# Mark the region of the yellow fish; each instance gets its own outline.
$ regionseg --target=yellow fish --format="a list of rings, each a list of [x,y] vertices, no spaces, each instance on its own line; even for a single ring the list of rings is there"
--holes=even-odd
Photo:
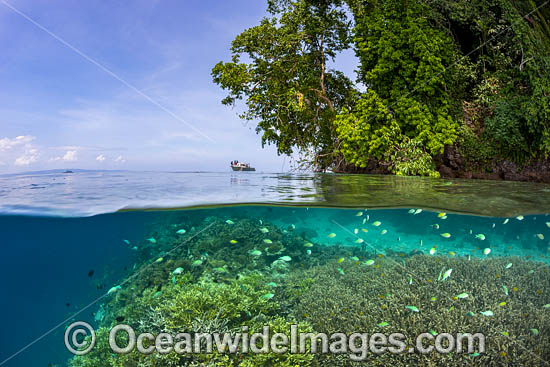
[[[235,240],[230,240],[231,245],[232,244],[236,244],[238,242]]]
[[[304,247],[312,247],[315,246],[311,243],[310,242],[306,242],[304,245]]]
[[[342,263],[344,260],[344,258],[341,258],[337,260],[337,263]]]
[[[332,233],[328,234],[329,239],[330,238],[332,238],[336,237],[336,234],[335,233]]]
[[[451,234],[449,233],[442,233],[441,236],[445,238],[450,238],[451,236]]]
[[[541,240],[544,240],[544,235],[539,233],[540,234],[535,235]]]
[[[360,238],[359,237],[356,241],[355,239],[355,243],[356,243],[360,244],[364,242],[364,240]]]
[[[372,223],[372,225],[377,227],[381,225],[381,222],[380,221],[376,221]]]
[[[355,216],[357,216],[358,217],[363,215],[363,212],[362,211],[358,212]]]
[[[365,233],[369,231],[368,230],[364,228],[361,229],[363,233],[364,231]]]
[[[438,214],[438,218],[440,218],[446,216],[446,213],[443,212]]]
[[[387,230],[385,229],[381,231],[381,235],[383,235],[387,233]]]
[[[454,256],[456,256],[456,253],[453,251],[449,251],[449,255]]]

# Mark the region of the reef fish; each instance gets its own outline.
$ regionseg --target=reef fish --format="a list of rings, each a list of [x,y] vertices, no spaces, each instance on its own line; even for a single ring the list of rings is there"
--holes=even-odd
[[[335,233],[332,233],[328,234],[329,239],[330,238],[332,238],[336,237],[336,234]]]
[[[293,259],[289,256],[283,256],[278,259],[286,262],[289,262]]]
[[[112,287],[108,290],[107,294],[111,294],[116,292],[121,289],[121,286],[120,285]]]
[[[444,273],[443,274],[443,275],[441,279],[441,281],[445,281],[451,274],[453,270],[452,268],[450,269],[449,269]]]
[[[195,266],[194,267],[202,265],[203,261],[202,263],[202,260],[195,260],[191,265],[191,266]]]
[[[359,217],[363,215],[363,212],[361,211],[359,212],[357,212],[355,216]]]
[[[546,222],[546,225],[549,229],[550,227],[550,222]]]
[[[539,233],[540,234],[535,235],[541,240],[544,240],[544,235]]]
[[[514,265],[512,263],[508,263],[505,267],[505,269],[508,269],[512,267]]]
[[[354,256],[350,258],[352,261],[359,261],[360,259],[356,256]]]
[[[233,239],[231,240],[230,241],[231,244],[235,244],[239,242],[238,241]]]
[[[365,262],[363,263],[368,266],[373,265],[375,261],[371,259],[370,259]]]
[[[483,254],[486,255],[490,254],[491,250],[490,248],[486,248],[483,250]]]
[[[408,305],[404,307],[412,311],[413,312],[419,312],[419,310],[416,306],[412,306]]]
[[[534,328],[530,329],[530,330],[533,334],[534,335],[536,336],[540,334],[539,333],[538,329]]]
[[[356,228],[354,230],[354,234],[358,234],[359,230],[360,229]]]
[[[262,255],[262,252],[258,250],[253,250],[248,253],[252,256],[253,256],[257,257]]]
[[[343,269],[339,268],[337,270],[341,275],[345,275],[345,273]]]
[[[381,235],[383,235],[387,233],[388,231],[385,229],[381,231]]]
[[[490,310],[485,310],[487,311],[483,311],[479,313],[482,314],[484,316],[494,316],[494,313]]]
[[[179,267],[175,269],[172,273],[174,275],[178,275],[183,273],[184,269],[181,267]]]
[[[148,238],[147,241],[149,241],[149,242],[154,244],[157,243],[156,239],[151,237],[152,238]]]
[[[422,209],[416,209],[414,213],[414,215],[420,214],[422,211]]]
[[[440,228],[439,224],[433,224],[432,227],[437,230]]]
[[[475,238],[481,240],[485,240],[485,238],[486,238],[484,234],[479,234],[475,235]]]
[[[186,232],[186,230],[184,229],[180,229],[175,233],[180,234],[185,234]]]
[[[460,293],[462,294],[458,294],[456,297],[459,299],[464,299],[469,297],[468,293]]]
[[[503,224],[507,224],[509,222],[509,218],[506,218],[503,222]]]
[[[442,218],[442,217],[446,216],[446,213],[443,212],[438,214],[438,218]]]
[[[313,247],[314,245],[312,243],[308,242],[307,241],[304,245],[304,247],[309,248]]]
[[[268,228],[264,227],[261,227],[259,230],[263,233],[267,233],[269,232]]]
[[[262,298],[266,300],[272,299],[274,297],[274,293],[268,293],[262,296]]]
[[[364,242],[364,240],[360,238],[359,237],[356,241],[355,239],[355,243],[360,244]]]
[[[163,261],[164,260],[163,257],[158,258],[155,262],[155,263],[159,263]]]
[[[264,239],[263,242],[267,244],[272,244],[272,241],[269,239]]]
[[[546,304],[542,307],[546,308],[550,308],[550,304]]]
[[[445,238],[450,238],[451,236],[451,234],[449,233],[442,233],[441,236]]]
[[[429,250],[430,255],[434,255],[436,253],[436,249],[437,248],[433,247]]]
[[[520,215],[515,218],[520,221],[521,221],[525,218],[521,215]]]
[[[390,324],[387,322],[381,322],[377,324],[377,326],[382,327],[388,326]]]
[[[508,296],[509,294],[509,293],[508,289],[506,285],[502,285],[503,290],[505,295]]]
[[[232,225],[235,223],[231,220],[229,219],[225,221],[227,224]]]
[[[413,214],[415,211],[415,209],[411,209],[407,212],[410,214]]]
[[[337,261],[337,263],[341,263],[346,259],[342,258],[339,258]]]
[[[130,245],[130,242],[128,240],[124,239],[123,242],[124,242],[129,245]]]
[[[381,222],[380,221],[376,221],[372,223],[372,225],[377,227],[381,225]]]

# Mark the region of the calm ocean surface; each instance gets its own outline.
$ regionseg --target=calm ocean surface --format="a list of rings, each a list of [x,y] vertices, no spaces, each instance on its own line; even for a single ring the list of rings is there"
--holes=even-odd
[[[278,285],[263,298],[282,307],[273,314],[308,324],[313,330],[327,332],[333,327],[323,321],[335,316],[319,313],[322,307],[305,302],[324,290],[335,298],[360,297],[368,303],[349,307],[349,315],[334,324],[371,328],[383,321],[409,332],[463,328],[474,333],[478,329],[496,338],[515,336],[489,344],[496,347],[485,355],[457,357],[455,365],[474,364],[505,365],[509,364],[538,365],[550,356],[550,291],[550,186],[541,184],[458,180],[436,180],[410,177],[307,174],[80,171],[69,173],[54,171],[0,176],[0,228],[2,246],[0,277],[3,281],[0,302],[3,331],[0,335],[0,366],[100,366],[85,358],[72,360],[63,343],[65,326],[79,319],[100,328],[122,321],[138,324],[146,309],[130,309],[130,305],[153,303],[159,307],[170,302],[174,288],[196,283],[216,287],[259,273],[265,283]],[[312,283],[301,293],[288,293],[296,280],[311,277]],[[373,294],[363,277],[383,277],[380,293]],[[317,359],[301,365],[348,365],[343,360]],[[412,302],[421,310],[414,322],[401,310]],[[227,321],[234,327],[256,321],[255,315]],[[139,360],[140,365],[169,366],[161,361]],[[453,268],[451,277],[441,283],[441,271]],[[181,268],[186,280],[180,283],[172,272]],[[104,297],[111,288],[125,283],[117,293]],[[426,364],[426,359],[401,360],[405,363]],[[491,310],[495,316],[485,319],[478,312]],[[469,293],[464,302],[456,302],[460,292]],[[372,321],[361,314],[366,307],[373,316]],[[101,366],[116,366],[115,362],[102,359]],[[406,275],[394,269],[396,265],[410,270]],[[431,324],[443,312],[450,312],[436,324]],[[119,363],[137,367],[138,360]],[[250,288],[239,283],[245,297]],[[431,285],[440,284],[431,298]],[[469,311],[477,317],[464,317]],[[361,284],[349,285],[361,278]],[[267,309],[260,313],[271,317]]]

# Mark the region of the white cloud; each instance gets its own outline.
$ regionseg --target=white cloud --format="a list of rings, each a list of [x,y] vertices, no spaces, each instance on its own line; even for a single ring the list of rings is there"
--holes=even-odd
[[[32,136],[27,136],[21,135],[23,136],[18,136],[12,139],[8,138],[4,138],[0,139],[0,151],[5,151],[17,146],[27,144],[34,140],[36,138]]]
[[[106,157],[105,159],[104,155],[101,154],[96,157],[96,161],[102,162],[105,161]]]
[[[61,161],[59,160],[70,162],[78,161],[77,152],[76,150],[68,150],[65,154],[64,156],[60,157],[51,158],[50,161]]]
[[[126,161],[122,156],[118,156],[114,161],[118,163],[122,163],[126,162]]]
[[[70,150],[66,152],[66,154],[61,158],[65,161],[76,161],[78,160],[77,155],[77,151],[73,150]]]
[[[14,163],[14,165],[19,166],[25,166],[36,162],[38,158],[38,151],[35,149],[27,149],[24,154],[16,159]]]

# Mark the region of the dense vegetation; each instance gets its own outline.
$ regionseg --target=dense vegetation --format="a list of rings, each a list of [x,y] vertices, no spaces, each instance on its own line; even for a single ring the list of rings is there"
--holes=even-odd
[[[464,169],[487,169],[499,161],[511,161],[518,167],[546,159],[550,150],[550,5],[544,0],[428,0],[421,1],[393,0],[363,1],[359,0],[268,0],[268,16],[259,25],[246,30],[233,41],[231,62],[221,62],[213,68],[214,81],[229,93],[222,103],[231,105],[243,98],[247,104],[241,118],[258,121],[257,132],[262,135],[262,144],[275,144],[280,154],[300,153],[313,168],[349,171],[373,167],[398,174],[439,176],[437,169],[444,160],[444,152],[454,152]],[[329,65],[339,53],[352,47],[360,61],[355,83]]]

